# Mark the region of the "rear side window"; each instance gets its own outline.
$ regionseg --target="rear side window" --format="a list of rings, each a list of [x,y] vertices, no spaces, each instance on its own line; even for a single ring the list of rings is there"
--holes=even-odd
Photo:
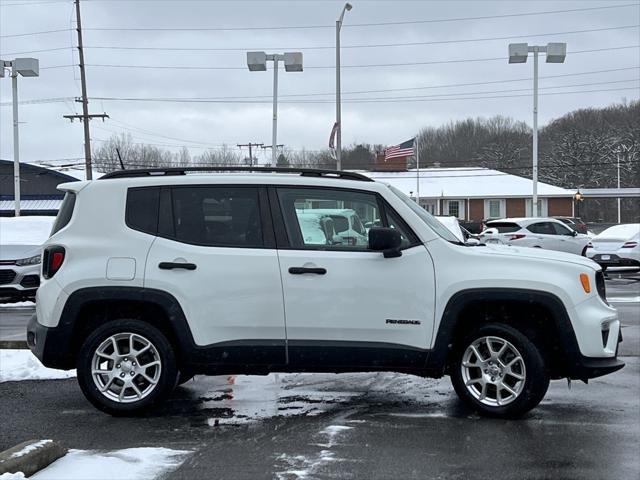
[[[522,228],[518,224],[510,222],[490,222],[485,226],[488,228],[492,228],[497,229],[499,233],[511,233],[519,230]]]
[[[527,228],[530,232],[540,234],[555,235],[557,234],[553,223],[549,222],[540,222],[529,225]]]
[[[146,187],[142,188],[130,188],[127,193],[126,218],[126,222],[127,226],[135,230],[153,235],[157,235],[159,198],[160,187]]]
[[[68,224],[72,216],[75,206],[76,194],[72,192],[67,192],[65,195],[60,208],[57,216],[52,228],[50,236],[54,235],[56,233],[63,228]]]
[[[161,235],[189,244],[216,247],[232,247],[259,248],[264,246],[263,230],[258,189],[253,187],[192,186],[188,187],[172,187],[169,204],[171,212],[162,211],[162,217],[169,216],[172,222],[163,218]]]

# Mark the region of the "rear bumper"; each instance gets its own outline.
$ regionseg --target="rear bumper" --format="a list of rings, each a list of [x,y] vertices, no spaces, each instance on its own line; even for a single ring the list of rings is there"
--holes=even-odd
[[[603,267],[640,267],[640,260],[634,258],[622,256],[615,254],[602,254],[598,253],[598,254],[589,255],[589,257]]]
[[[70,333],[67,329],[60,327],[47,327],[40,324],[37,320],[37,315],[33,315],[30,319],[27,325],[27,345],[32,352],[46,367],[66,370],[74,368],[74,359],[71,354],[71,350],[69,342],[71,337]]]

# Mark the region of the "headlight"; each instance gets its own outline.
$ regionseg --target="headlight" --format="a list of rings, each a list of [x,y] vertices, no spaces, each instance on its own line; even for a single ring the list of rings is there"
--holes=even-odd
[[[26,258],[16,260],[16,264],[17,266],[21,266],[36,265],[41,263],[41,254],[40,256],[39,254],[34,256]]]

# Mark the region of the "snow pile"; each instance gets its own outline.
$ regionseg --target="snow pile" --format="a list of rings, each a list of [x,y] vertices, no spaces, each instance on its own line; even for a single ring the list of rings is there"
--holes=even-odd
[[[0,382],[28,380],[64,379],[77,376],[75,370],[66,371],[47,368],[32,354],[30,350],[12,349],[4,349],[0,351]]]
[[[63,457],[31,477],[31,480],[101,480],[115,478],[119,480],[149,480],[163,476],[179,467],[191,451],[147,447],[149,448],[133,448],[107,452],[76,450],[71,450]]]
[[[5,472],[7,473],[0,474],[0,480],[25,480],[27,479],[22,472],[12,473],[11,473]]]
[[[53,216],[24,216],[22,217],[0,217],[0,245],[41,245],[48,239],[55,219]]]

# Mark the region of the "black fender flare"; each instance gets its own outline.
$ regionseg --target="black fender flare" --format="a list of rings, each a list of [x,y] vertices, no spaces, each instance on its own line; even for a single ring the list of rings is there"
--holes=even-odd
[[[574,330],[564,304],[557,296],[548,292],[534,290],[511,288],[479,288],[463,290],[456,293],[449,300],[443,312],[433,347],[428,358],[428,369],[444,374],[448,357],[454,344],[456,330],[461,321],[461,314],[465,308],[473,303],[487,301],[495,302],[506,301],[511,302],[515,301],[545,307],[550,313],[558,334],[558,339],[567,361],[566,369],[568,374],[572,375],[582,364],[582,356],[580,352]]]

